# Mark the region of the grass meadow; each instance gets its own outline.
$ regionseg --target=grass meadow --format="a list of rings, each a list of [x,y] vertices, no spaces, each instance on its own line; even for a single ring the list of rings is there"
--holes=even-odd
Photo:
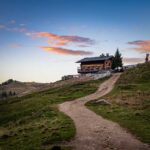
[[[67,116],[60,112],[58,110],[57,104],[63,103],[63,102],[75,99],[95,92],[99,85],[103,80],[95,80],[85,82],[71,85],[67,85],[57,88],[50,89],[42,92],[36,93],[31,94],[23,97],[10,99],[9,100],[1,101],[0,106],[0,150],[27,150],[51,149],[52,146],[59,145],[65,141],[68,141],[74,137],[75,133],[75,127],[72,120]],[[67,150],[72,149],[69,147],[62,147],[62,149]]]
[[[130,69],[126,71],[122,74],[120,78],[115,85],[114,89],[109,93],[103,97],[105,99],[112,103],[110,104],[112,105],[100,105],[96,104],[92,101],[86,104],[88,108],[89,108],[105,118],[106,118],[119,123],[121,126],[125,128],[136,136],[142,141],[146,143],[150,143],[150,63],[146,63],[144,64],[138,65],[136,68]]]

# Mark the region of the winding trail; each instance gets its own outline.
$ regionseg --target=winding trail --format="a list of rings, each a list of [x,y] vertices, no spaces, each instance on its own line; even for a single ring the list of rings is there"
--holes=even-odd
[[[149,150],[149,146],[141,142],[116,123],[113,122],[105,119],[100,116],[99,116],[84,106],[87,101],[93,100],[102,96],[106,94],[112,90],[114,84],[117,80],[119,78],[120,74],[115,74],[110,78],[106,81],[100,85],[99,89],[94,93],[84,97],[77,99],[73,101],[66,102],[59,105],[59,110],[63,112],[72,118],[75,124],[76,128],[76,135],[75,137],[69,144],[73,146],[75,150]]]

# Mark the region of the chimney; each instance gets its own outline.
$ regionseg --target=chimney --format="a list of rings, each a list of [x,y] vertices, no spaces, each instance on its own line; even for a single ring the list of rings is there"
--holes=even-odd
[[[106,56],[102,53],[100,56],[101,57],[102,57]]]
[[[106,53],[106,56],[109,57],[109,53]]]
[[[149,54],[146,54],[145,62],[148,62],[149,60]]]

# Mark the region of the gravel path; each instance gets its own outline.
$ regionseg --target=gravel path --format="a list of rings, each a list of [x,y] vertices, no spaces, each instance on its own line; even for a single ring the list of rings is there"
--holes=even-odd
[[[93,94],[77,99],[73,101],[66,102],[59,105],[59,109],[66,114],[72,118],[75,124],[76,128],[76,134],[75,138],[68,144],[73,146],[75,150],[149,150],[148,145],[145,144],[141,142],[116,123],[113,122],[105,119],[100,116],[99,116],[90,110],[85,107],[84,104],[89,101],[100,97],[111,91],[115,82],[116,82],[120,75],[119,74],[115,74],[110,78],[102,84],[100,86],[98,90]]]

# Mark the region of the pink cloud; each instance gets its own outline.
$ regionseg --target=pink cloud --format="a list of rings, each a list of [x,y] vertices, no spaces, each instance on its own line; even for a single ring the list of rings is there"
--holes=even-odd
[[[47,32],[31,32],[26,29],[27,28],[21,27],[16,27],[2,26],[1,24],[0,29],[4,29],[3,28],[8,31],[15,32],[19,32],[31,37],[38,38],[47,38],[49,46],[42,46],[41,48],[47,51],[59,54],[68,55],[89,55],[93,53],[90,51],[79,50],[75,50],[64,48],[61,46],[65,46],[69,44],[74,43],[78,45],[76,46],[83,47],[87,47],[91,45],[95,44],[95,41],[89,38],[85,37],[78,36],[74,35],[70,36],[64,35],[59,35]],[[18,44],[12,44],[11,47],[13,48],[17,48],[21,46]]]
[[[96,42],[95,41],[89,38],[78,36],[74,36],[58,35],[52,33],[46,32],[35,32],[33,33],[27,33],[27,35],[34,37],[47,37],[48,39],[48,43],[52,46],[64,46],[70,43],[75,43],[87,45],[92,45]]]
[[[80,50],[75,50],[67,49],[59,47],[46,47],[42,46],[44,47],[39,47],[46,51],[59,54],[68,55],[91,55],[92,53],[93,52]]]
[[[147,53],[150,52],[150,40],[137,40],[139,41],[134,41],[128,42],[128,44],[138,46],[134,48],[129,48],[132,49],[139,52],[143,52]]]
[[[76,43],[78,47],[80,45],[81,45],[85,47],[86,47],[95,43],[95,41],[89,38],[79,36],[75,36],[59,35],[47,32],[29,32],[27,33],[26,34],[26,35],[36,38],[44,37],[48,38],[48,45],[51,45],[49,46],[43,46],[39,48],[41,48],[46,51],[47,51],[59,54],[68,55],[89,55],[94,54],[90,51],[78,50],[74,50],[61,47],[63,46],[67,46],[65,45],[72,43]]]

